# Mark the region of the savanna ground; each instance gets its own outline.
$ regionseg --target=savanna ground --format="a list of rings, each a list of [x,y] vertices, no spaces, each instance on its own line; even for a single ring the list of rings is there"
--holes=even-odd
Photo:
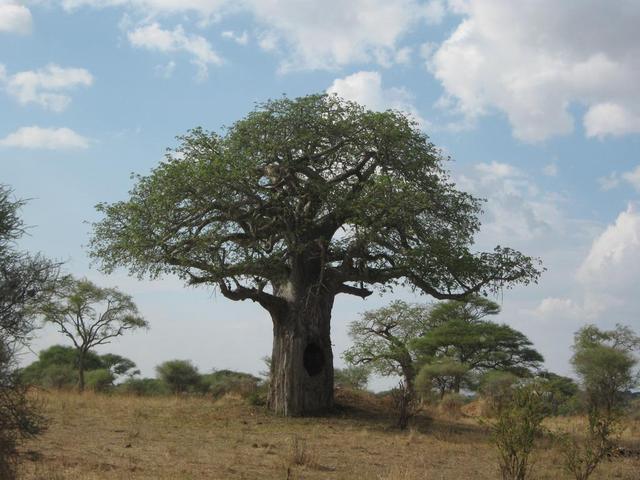
[[[333,479],[381,480],[499,479],[496,452],[489,442],[488,430],[470,416],[455,418],[434,412],[419,416],[408,431],[401,432],[391,426],[393,420],[384,401],[368,394],[341,391],[336,395],[340,406],[331,416],[311,418],[283,418],[272,415],[263,407],[250,406],[240,397],[228,396],[216,401],[190,397],[141,397],[62,392],[34,392],[49,420],[49,428],[43,435],[26,443],[21,452],[22,478],[33,480],[158,479]],[[534,457],[534,479],[561,479],[570,477],[562,471],[562,457],[550,439],[542,439]],[[592,478],[640,480],[640,457],[632,456],[604,461]],[[640,419],[628,423],[620,443],[632,451],[640,451]],[[551,430],[579,428],[583,419],[554,419],[547,425]]]

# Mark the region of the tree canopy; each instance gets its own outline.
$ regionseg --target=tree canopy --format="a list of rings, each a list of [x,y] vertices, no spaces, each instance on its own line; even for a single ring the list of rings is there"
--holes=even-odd
[[[313,95],[293,100],[287,98],[266,102],[220,135],[197,128],[180,138],[180,144],[148,177],[139,176],[128,201],[97,205],[105,218],[96,224],[90,250],[108,272],[121,264],[140,274],[175,273],[192,284],[205,283],[217,285],[225,296],[234,300],[251,299],[272,310],[284,300],[276,292],[294,278],[301,259],[316,265],[311,280],[334,292],[368,296],[370,287],[401,283],[413,286],[436,298],[462,297],[468,293],[536,280],[539,270],[536,261],[509,248],[497,247],[492,253],[474,253],[470,248],[479,224],[480,201],[456,189],[443,168],[440,151],[402,114],[389,111],[378,114],[330,95]]]
[[[42,308],[44,321],[56,325],[60,332],[70,339],[78,353],[79,390],[84,389],[84,372],[86,368],[85,361],[91,349],[97,346],[110,343],[113,339],[122,335],[129,330],[147,327],[147,323],[139,313],[137,307],[130,296],[114,288],[101,288],[86,279],[76,280],[69,276],[61,281],[55,291],[55,295]]]
[[[410,342],[425,334],[432,326],[430,315],[431,308],[427,305],[409,304],[403,301],[395,301],[386,307],[364,312],[360,317],[349,324],[349,334],[354,344],[344,352],[344,358],[349,364],[367,366],[381,375],[396,375],[403,378],[405,385],[412,389],[415,373],[415,356],[410,346]]]

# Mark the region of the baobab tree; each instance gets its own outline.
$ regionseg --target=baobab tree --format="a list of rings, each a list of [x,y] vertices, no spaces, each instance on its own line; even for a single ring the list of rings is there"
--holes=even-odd
[[[330,319],[335,296],[341,293],[366,298],[374,289],[406,284],[437,299],[460,299],[469,294],[536,280],[540,272],[537,261],[512,249],[497,247],[493,252],[475,253],[470,249],[479,224],[480,202],[471,195],[457,190],[446,174],[441,153],[407,116],[395,111],[373,112],[335,96],[320,94],[294,99],[284,98],[266,102],[220,134],[197,128],[179,138],[180,143],[150,175],[138,177],[127,201],[97,205],[104,218],[95,224],[90,250],[106,273],[122,265],[139,275],[176,274],[192,285],[215,285],[227,299],[255,301],[271,315],[274,334],[269,402],[272,409],[284,415],[298,415],[326,409],[333,404],[333,358],[330,336]]]

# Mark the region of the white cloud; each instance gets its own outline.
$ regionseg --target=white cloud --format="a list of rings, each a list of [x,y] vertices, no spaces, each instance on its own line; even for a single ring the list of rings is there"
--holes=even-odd
[[[198,79],[204,79],[208,76],[208,65],[218,65],[222,64],[222,60],[214,50],[209,42],[204,37],[197,35],[189,35],[185,33],[183,28],[180,24],[174,30],[168,30],[162,29],[158,23],[155,22],[150,24],[139,27],[128,33],[128,38],[131,44],[136,47],[167,53],[185,52],[192,56],[192,62],[198,69]]]
[[[6,1],[0,0],[0,33],[8,33],[27,34],[31,32],[32,24],[32,18],[30,10],[26,6],[10,1]]]
[[[480,163],[475,165],[472,171],[456,176],[455,180],[459,188],[487,200],[484,210],[482,226],[478,239],[488,244],[501,243],[505,238],[522,243],[537,242],[565,232],[568,228],[567,221],[559,207],[562,200],[557,194],[541,191],[537,184],[522,171],[507,163],[494,161],[490,163]]]
[[[389,109],[399,110],[407,114],[416,121],[421,128],[427,128],[428,122],[423,118],[412,104],[413,97],[408,91],[403,88],[392,87],[383,89],[382,80],[380,73],[371,71],[361,71],[343,78],[336,79],[327,90],[327,93],[336,94],[345,99],[354,101],[372,110],[383,111]]]
[[[398,61],[405,61],[406,55],[401,52],[400,41],[405,34],[421,22],[438,23],[444,14],[441,1],[421,3],[416,0],[354,0],[347,2],[339,0],[329,0],[322,2],[300,2],[296,0],[247,0],[246,4],[258,23],[264,27],[263,38],[268,39],[263,46],[273,50],[279,49],[285,52],[281,67],[282,71],[305,69],[332,69],[353,63],[365,63],[374,61],[386,66]]]
[[[640,280],[640,213],[634,205],[630,204],[627,209],[619,214],[614,224],[609,226],[594,240],[589,253],[577,272],[577,279],[584,284],[594,288],[601,288],[612,293],[622,293],[626,291],[635,290]]]
[[[21,128],[0,140],[0,146],[27,149],[41,149],[54,150],[77,149],[86,149],[89,145],[89,140],[68,128],[44,128],[35,126]]]
[[[591,106],[583,118],[587,136],[602,138],[606,136],[619,136],[632,133],[640,133],[640,114],[634,112],[618,104],[610,102],[606,102]],[[640,81],[640,77],[636,80]]]
[[[579,304],[570,298],[545,297],[536,308],[534,312],[536,316],[550,318],[566,318],[586,320],[593,319],[601,310],[595,305],[586,306]]]
[[[207,21],[215,18],[226,4],[231,3],[229,0],[62,0],[62,4],[65,9],[70,10],[86,7],[102,8],[116,6],[124,6],[132,9],[146,16],[151,15],[174,14],[193,12]]]
[[[5,84],[7,92],[21,104],[38,104],[44,108],[57,112],[63,111],[72,101],[68,94],[63,93],[80,86],[90,86],[93,82],[93,77],[87,70],[80,68],[66,68],[51,64],[39,70],[19,72],[13,75],[0,75],[0,82]]]
[[[572,324],[575,329],[586,322],[592,322],[604,326],[612,326],[616,323],[630,324],[634,328],[640,328],[637,312],[640,308],[640,300],[637,294],[637,286],[640,282],[640,215],[635,206],[630,204],[627,209],[619,214],[614,222],[595,235],[588,251],[579,263],[575,275],[575,280],[566,278],[570,272],[564,272],[566,284],[570,290],[565,297],[548,297],[541,301],[533,313],[538,317],[552,319],[560,329]]]
[[[598,178],[598,182],[602,191],[608,191],[614,189],[620,185],[620,178],[617,172],[614,171],[610,174],[606,176]]]
[[[640,165],[630,171],[620,174],[615,171],[606,176],[598,178],[598,182],[600,185],[601,190],[606,191],[619,187],[623,181],[627,182],[631,186],[637,191],[640,192]]]
[[[627,172],[622,175],[623,179],[632,185],[636,190],[640,192],[640,164],[634,170]]]
[[[335,69],[349,64],[375,62],[387,67],[397,63],[406,63],[409,59],[410,48],[400,42],[412,29],[422,25],[440,24],[447,12],[444,0],[353,0],[346,2],[339,0],[312,1],[284,0],[62,0],[62,4],[68,11],[84,6],[98,8],[120,6],[147,22],[160,15],[181,14],[196,14],[201,24],[216,20],[229,13],[247,13],[253,16],[256,26],[256,38],[261,49],[281,55],[280,71],[312,69]],[[244,42],[246,37],[236,34],[236,41]]]
[[[249,37],[248,32],[244,31],[240,34],[233,31],[223,31],[221,34],[222,37],[233,41],[240,45],[245,45],[249,42]]]
[[[452,3],[452,8],[464,17],[458,27],[431,58],[428,66],[445,89],[445,95],[458,113],[471,120],[495,111],[505,113],[516,137],[526,141],[540,141],[555,135],[567,134],[573,131],[574,119],[568,108],[573,104],[581,104],[589,109],[584,119],[587,136],[601,136],[640,132],[640,97],[638,89],[640,82],[640,41],[637,24],[640,13],[640,2],[619,2],[614,9],[608,2],[593,0],[573,0],[562,2],[551,0],[468,0]]]
[[[475,166],[475,169],[483,175],[484,179],[488,179],[492,180],[496,179],[512,177],[521,177],[522,173],[516,168],[511,165],[504,163],[494,161],[488,164],[486,163],[480,163]]]

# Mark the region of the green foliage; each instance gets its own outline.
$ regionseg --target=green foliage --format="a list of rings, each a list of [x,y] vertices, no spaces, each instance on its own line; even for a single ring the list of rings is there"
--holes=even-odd
[[[319,94],[293,99],[284,98],[266,102],[220,134],[197,128],[179,138],[180,143],[148,177],[138,177],[127,201],[96,206],[105,217],[95,225],[89,250],[107,272],[124,265],[137,275],[175,274],[191,284],[207,283],[217,286],[224,295],[233,300],[254,300],[272,312],[288,306],[283,291],[285,285],[304,283],[302,293],[312,286],[326,295],[345,293],[366,297],[374,289],[405,283],[437,298],[461,298],[469,292],[490,291],[537,280],[540,273],[538,262],[509,248],[497,247],[493,252],[477,253],[471,250],[473,236],[479,227],[480,200],[457,190],[443,169],[441,153],[411,120],[397,111],[374,112],[335,96]]]
[[[127,358],[119,355],[108,353],[100,356],[100,360],[103,367],[107,369],[115,376],[132,376],[137,375],[141,372],[136,367],[136,363]]]
[[[366,390],[369,378],[371,372],[368,366],[361,365],[359,366],[354,365],[341,369],[334,369],[334,384],[339,387],[348,388],[359,390]]]
[[[633,355],[634,351],[640,349],[640,339],[629,327],[618,325],[614,330],[604,331],[593,325],[586,325],[575,334],[573,362],[574,368],[582,383],[588,418],[588,426],[586,434],[581,441],[566,435],[564,441],[565,468],[578,480],[586,480],[611,450],[613,446],[613,438],[619,434],[625,405],[628,399],[624,393],[638,385],[638,377],[633,370],[638,361]]]
[[[431,361],[442,357],[452,359],[461,364],[467,365],[469,369],[477,373],[489,370],[511,371],[520,376],[527,375],[530,369],[537,368],[544,358],[533,348],[532,344],[525,335],[505,324],[498,324],[484,320],[470,321],[463,318],[454,318],[431,330],[425,335],[415,340],[412,346],[424,360]]]
[[[15,478],[16,473],[17,449],[21,441],[38,433],[44,428],[44,420],[26,395],[27,388],[21,381],[17,371],[17,361],[15,355],[17,349],[28,344],[35,326],[35,321],[42,305],[48,298],[56,284],[59,266],[38,255],[34,256],[16,249],[16,242],[24,234],[24,226],[18,212],[25,202],[13,199],[11,189],[0,184],[0,478],[8,480]]]
[[[20,375],[23,382],[29,385],[38,385],[47,388],[71,388],[77,386],[78,378],[77,372],[79,364],[79,351],[72,347],[55,345],[39,352],[37,360],[21,370]],[[84,356],[84,364],[88,377],[91,371],[104,370],[109,371],[113,381],[118,377],[124,375],[133,375],[138,373],[135,363],[129,359],[113,354],[99,355],[92,351],[87,351]]]
[[[531,470],[530,455],[534,446],[535,439],[543,433],[542,422],[549,412],[544,386],[536,381],[513,388],[509,401],[502,404],[498,410],[496,420],[490,424],[492,432],[492,440],[499,452],[499,462],[502,480],[523,480],[530,478]]]
[[[100,369],[96,370],[92,370],[87,372],[86,377],[86,386],[91,390],[97,392],[104,392],[108,391],[113,387],[113,383],[115,379],[114,374],[108,369]]]
[[[76,369],[68,365],[57,365],[53,364],[41,369],[37,372],[38,376],[29,380],[29,384],[41,386],[45,388],[62,389],[76,388],[78,378]],[[25,377],[25,382],[27,381],[28,377]]]
[[[549,395],[549,404],[554,415],[565,415],[576,414],[580,412],[582,408],[582,402],[579,387],[573,379],[555,374],[555,373],[543,371],[538,374],[538,378],[545,382],[545,385]]]
[[[436,391],[439,399],[443,399],[447,392],[454,392],[462,385],[464,385],[470,369],[468,365],[462,364],[454,359],[446,358],[442,358],[430,363],[424,364],[419,371],[416,380],[416,389],[418,393],[428,396],[432,391]]]
[[[42,307],[45,322],[55,325],[72,343],[78,354],[78,360],[77,364],[79,377],[78,385],[80,390],[84,390],[84,371],[87,370],[86,357],[91,348],[109,343],[115,338],[130,330],[147,327],[147,322],[139,315],[137,307],[130,296],[125,294],[114,288],[101,288],[86,279],[77,280],[67,275],[58,285],[51,300]]]
[[[439,326],[454,320],[461,320],[469,323],[473,323],[491,315],[496,315],[500,313],[500,306],[490,299],[477,295],[472,295],[462,301],[449,301],[436,303],[431,309],[429,316],[432,326]]]
[[[137,396],[156,396],[167,395],[171,392],[167,384],[160,379],[152,378],[129,378],[116,387],[116,391]]]
[[[162,363],[156,367],[156,371],[159,377],[169,388],[174,393],[182,393],[197,390],[200,385],[201,378],[197,368],[189,360],[171,360]]]
[[[364,312],[359,319],[352,322],[349,327],[349,334],[354,344],[344,354],[344,358],[347,363],[354,365],[363,365],[382,375],[397,375],[403,377],[405,384],[411,388],[415,374],[415,358],[408,344],[415,338],[426,333],[431,327],[429,315],[430,307],[425,305],[411,304],[401,301],[394,301],[388,306],[376,310]]]
[[[200,387],[201,391],[209,393],[215,397],[220,397],[228,393],[236,393],[245,397],[249,396],[257,390],[260,382],[259,378],[247,373],[239,372],[228,370],[219,370],[208,374],[200,375]]]
[[[520,379],[512,373],[501,371],[489,371],[480,378],[479,390],[486,403],[486,408],[485,415],[495,415],[511,402],[514,390]]]

